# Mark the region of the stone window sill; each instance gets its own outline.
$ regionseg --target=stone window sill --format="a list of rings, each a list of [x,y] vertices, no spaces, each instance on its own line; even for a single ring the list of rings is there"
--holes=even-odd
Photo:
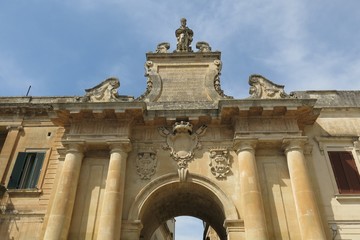
[[[40,189],[8,189],[7,191],[10,197],[39,197],[42,192],[42,190]]]
[[[335,195],[335,198],[340,202],[355,202],[359,203],[360,201],[360,194],[339,194]]]

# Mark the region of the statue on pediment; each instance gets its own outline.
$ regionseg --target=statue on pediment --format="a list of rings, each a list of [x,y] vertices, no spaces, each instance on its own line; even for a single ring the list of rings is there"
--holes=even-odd
[[[189,28],[186,26],[187,20],[184,18],[180,19],[181,25],[175,32],[175,33],[177,40],[177,50],[176,48],[175,52],[192,52],[191,44],[193,39],[193,31]]]

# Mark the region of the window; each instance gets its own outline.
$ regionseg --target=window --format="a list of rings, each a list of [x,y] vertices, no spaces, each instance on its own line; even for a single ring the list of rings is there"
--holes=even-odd
[[[39,178],[45,155],[45,152],[19,152],[8,184],[8,189],[33,189],[37,187],[37,183]]]
[[[328,153],[331,164],[335,177],[335,178],[340,194],[360,194],[360,177],[358,169],[354,158],[351,151],[328,151]]]

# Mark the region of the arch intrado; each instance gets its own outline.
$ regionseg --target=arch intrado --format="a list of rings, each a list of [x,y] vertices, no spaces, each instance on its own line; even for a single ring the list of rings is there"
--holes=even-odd
[[[149,239],[154,231],[165,221],[173,217],[186,215],[195,217],[205,221],[212,226],[222,239],[226,239],[226,230],[223,226],[225,220],[237,220],[239,217],[234,205],[221,189],[208,179],[202,176],[192,174],[188,177],[186,182],[180,182],[177,174],[168,174],[152,181],[141,190],[137,196],[130,210],[128,220],[140,220],[143,226],[141,232],[141,236],[145,239]]]

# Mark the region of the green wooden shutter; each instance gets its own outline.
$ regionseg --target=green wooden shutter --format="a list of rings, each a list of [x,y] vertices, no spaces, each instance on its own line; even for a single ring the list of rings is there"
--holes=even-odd
[[[7,189],[14,189],[18,188],[18,186],[23,170],[26,158],[27,153],[25,152],[19,152],[11,174]]]
[[[45,155],[45,153],[37,153],[36,155],[35,164],[33,170],[30,181],[29,188],[33,188],[37,187],[38,177],[39,179],[40,174],[44,159]]]

